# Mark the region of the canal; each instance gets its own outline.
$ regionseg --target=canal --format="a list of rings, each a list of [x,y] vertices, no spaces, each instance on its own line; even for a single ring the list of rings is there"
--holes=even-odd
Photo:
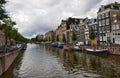
[[[120,78],[120,56],[115,56],[111,55],[107,56],[99,56],[88,54],[84,52],[70,52],[64,51],[61,49],[51,47],[37,44],[28,44],[28,46],[26,50],[20,53],[15,62],[9,69],[9,70],[2,75],[1,78]]]

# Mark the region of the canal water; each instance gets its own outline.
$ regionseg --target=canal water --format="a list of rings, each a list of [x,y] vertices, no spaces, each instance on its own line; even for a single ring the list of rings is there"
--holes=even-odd
[[[71,51],[71,52],[64,51],[61,49],[51,47],[38,44],[28,44],[27,48],[28,49],[24,51],[20,53],[20,54],[15,61],[15,62],[9,69],[9,70],[2,75],[1,78],[120,78],[120,56],[115,56],[111,55],[107,56],[99,56],[88,54],[85,52],[75,52]]]

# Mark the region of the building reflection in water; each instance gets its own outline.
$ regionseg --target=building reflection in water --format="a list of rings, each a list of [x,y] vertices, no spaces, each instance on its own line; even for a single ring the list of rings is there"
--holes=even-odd
[[[68,73],[69,74],[77,75],[78,73],[78,75],[83,74],[84,76],[88,76],[93,75],[96,77],[111,78],[116,78],[120,77],[120,56],[117,56],[111,55],[103,57],[104,56],[99,56],[87,54],[84,52],[76,52],[70,51],[72,52],[65,51],[61,49],[48,47],[46,48],[50,51],[48,52],[53,55],[58,57],[59,58],[59,62],[63,64],[63,69],[65,69]]]
[[[54,75],[50,78],[53,78],[54,76],[58,78],[60,75],[60,78],[120,78],[120,56],[108,55],[110,56],[99,56],[88,54],[85,52],[81,52],[65,51],[62,49],[52,47],[48,46],[31,44],[29,45],[28,46],[28,50],[25,51],[25,55],[24,52],[21,52],[20,56],[18,57],[16,61],[11,67],[2,77],[3,78],[20,78],[18,77],[22,78],[22,76],[26,76],[23,78],[25,78],[32,74],[31,73],[33,74],[32,77],[34,76],[34,77],[45,74],[45,77],[52,75]],[[23,68],[25,70],[23,71],[19,70],[22,68],[21,63],[24,67],[24,64],[27,65],[26,68],[28,67],[31,68],[29,71],[29,69],[27,70]],[[24,73],[21,74],[21,72],[31,72],[30,74]],[[47,70],[45,72],[39,69]],[[30,59],[33,60],[35,61],[30,61]],[[32,72],[34,71],[39,71],[37,72]],[[30,64],[35,64],[33,65]],[[25,59],[26,57],[26,61]],[[54,69],[55,68],[57,69]],[[41,73],[43,74],[40,74]],[[57,73],[59,74],[56,74]]]

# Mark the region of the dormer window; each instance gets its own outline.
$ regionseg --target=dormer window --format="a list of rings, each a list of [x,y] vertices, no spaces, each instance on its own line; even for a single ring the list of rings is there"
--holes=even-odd
[[[104,18],[104,14],[102,14],[102,18]]]
[[[106,12],[105,15],[105,17],[109,17],[109,12]]]
[[[101,7],[102,12],[104,9],[105,9],[103,4]]]

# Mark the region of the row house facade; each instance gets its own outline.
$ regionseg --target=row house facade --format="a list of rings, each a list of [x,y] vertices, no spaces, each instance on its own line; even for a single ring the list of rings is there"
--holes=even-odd
[[[79,26],[79,21],[83,19],[76,18],[72,18],[70,17],[66,20],[62,20],[60,26],[58,26],[58,28],[56,30],[56,35],[60,36],[59,37],[59,41],[61,42],[63,37],[63,33],[65,36],[67,45],[68,44],[72,44],[73,40],[72,42],[72,33],[74,32],[75,33],[77,37],[77,41],[79,41],[80,35],[79,36],[80,32],[79,28],[78,24]]]
[[[62,20],[60,26],[61,24],[62,29],[62,33],[66,35],[67,25],[67,21],[66,20]]]
[[[84,42],[85,45],[90,45],[91,43],[91,41],[89,37],[89,33],[91,29],[91,26],[93,28],[96,36],[97,41],[98,39],[98,26],[97,19],[93,18],[92,19],[88,19],[88,17],[84,18],[86,19],[81,20],[79,24],[79,30],[80,28],[79,32],[80,31],[79,35],[80,35],[79,39],[81,39],[78,41],[83,42]]]
[[[119,39],[120,41],[120,34],[119,36],[120,32],[120,19],[119,21],[120,13],[120,4],[113,3],[106,5],[102,5],[98,12],[97,13],[98,22],[99,34],[99,43],[102,44],[107,44],[116,43],[116,45]]]
[[[68,19],[64,20],[62,20],[60,25],[56,30],[56,35],[60,36],[59,37],[59,41],[62,42],[63,35],[64,33],[67,43],[68,44],[72,43],[72,32],[76,32],[75,33],[77,37],[77,41],[82,42],[87,45],[91,44],[91,40],[89,38],[89,33],[91,29],[91,27],[93,28],[96,36],[97,43],[98,45],[101,44],[110,44],[114,43],[116,44],[120,44],[120,3],[115,3],[117,2],[106,5],[102,5],[99,9],[97,13],[97,18],[88,19],[87,17],[83,19],[84,18],[75,18],[69,17]]]
[[[54,37],[55,33],[54,31],[48,31],[50,32],[46,32],[45,35],[45,39],[48,41],[52,41]]]
[[[85,38],[85,34],[84,31],[85,33],[84,26],[84,20],[80,20],[79,25],[79,29],[80,33],[79,36],[80,36],[79,40],[80,42],[84,42]]]
[[[62,26],[61,25],[57,27],[59,28],[56,29],[56,39],[58,35],[59,42],[63,42],[62,41],[63,36],[62,38],[63,35],[62,30]]]
[[[44,35],[39,34],[38,36],[37,34],[37,40],[40,41],[40,40],[44,40]]]
[[[67,27],[67,23],[66,20],[62,20],[60,26],[58,26],[58,28],[56,30],[56,38],[58,35],[59,41],[59,42],[63,42],[63,33],[65,35],[65,39],[67,39],[66,36]]]
[[[79,35],[80,31],[79,33],[79,26],[78,28],[79,22],[81,19],[77,18],[71,18],[71,17],[67,19],[67,27],[66,36],[68,44],[72,44],[73,40],[72,42],[72,33],[74,32],[75,33],[77,37],[77,41],[78,41],[80,36]]]
[[[89,33],[89,28],[90,18],[89,20],[87,16],[83,21],[84,22],[82,26],[84,27],[84,36],[85,34],[84,39],[85,37],[84,44],[86,45],[90,44]]]
[[[91,26],[94,30],[95,34],[97,43],[98,43],[98,37],[99,39],[98,30],[98,25],[97,18],[94,18],[90,19],[90,21],[88,25],[89,29],[88,31],[92,30],[91,29]],[[89,39],[89,43],[88,44],[92,43],[91,42],[90,39]],[[87,37],[89,38],[89,36]]]
[[[70,25],[70,30],[76,34],[77,40],[78,42],[80,39],[80,33],[79,24],[81,20],[84,20],[81,18],[74,18],[73,24],[72,22]]]

